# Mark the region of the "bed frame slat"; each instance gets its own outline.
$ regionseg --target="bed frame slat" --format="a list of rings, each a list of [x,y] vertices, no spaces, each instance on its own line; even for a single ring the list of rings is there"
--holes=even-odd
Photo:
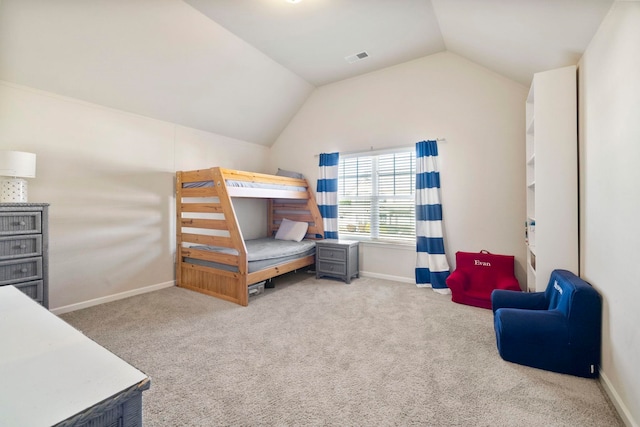
[[[182,250],[183,257],[193,258],[201,260],[206,261],[216,262],[228,265],[236,268],[239,264],[238,256],[236,255],[227,254],[211,251],[190,248],[186,248]]]
[[[206,219],[192,218],[184,218],[180,220],[181,227],[186,227],[206,229],[217,230],[229,230],[229,225],[227,221],[223,220]]]
[[[185,188],[181,189],[182,197],[191,198],[199,198],[214,197],[218,197],[217,189],[214,187],[198,187],[194,188]]]
[[[219,246],[224,247],[233,248],[233,243],[229,237],[205,235],[200,234],[182,233],[182,243],[191,243],[199,245]]]
[[[182,212],[205,213],[222,213],[222,208],[219,203],[182,203],[179,208]]]

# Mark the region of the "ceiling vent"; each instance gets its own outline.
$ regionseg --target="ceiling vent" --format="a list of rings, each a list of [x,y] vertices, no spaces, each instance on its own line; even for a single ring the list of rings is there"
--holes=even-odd
[[[347,56],[345,59],[348,63],[352,63],[365,59],[369,57],[369,54],[365,51],[359,53]]]

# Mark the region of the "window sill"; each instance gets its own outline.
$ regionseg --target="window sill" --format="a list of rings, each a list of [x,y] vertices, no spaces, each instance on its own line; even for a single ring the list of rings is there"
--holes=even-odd
[[[359,241],[361,245],[376,247],[385,247],[402,250],[415,251],[416,246],[415,242],[397,241],[391,241],[387,240],[385,241],[365,239],[360,236],[356,236],[350,235],[344,233],[340,233],[340,239]]]

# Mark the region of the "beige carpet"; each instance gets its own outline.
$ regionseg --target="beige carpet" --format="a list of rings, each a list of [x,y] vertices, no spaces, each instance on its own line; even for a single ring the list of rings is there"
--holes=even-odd
[[[496,351],[491,311],[452,303],[448,297],[408,284],[365,278],[356,279],[349,285],[329,279],[317,280],[308,273],[293,273],[277,280],[276,287],[252,298],[246,308],[183,289],[170,288],[62,315],[65,320],[151,377],[151,388],[142,395],[145,426],[307,426],[623,426],[596,380],[567,376],[504,362]]]

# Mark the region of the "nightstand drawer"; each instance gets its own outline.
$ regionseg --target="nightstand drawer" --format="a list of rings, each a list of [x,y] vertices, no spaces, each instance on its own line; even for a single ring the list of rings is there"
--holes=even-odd
[[[334,262],[322,260],[318,260],[316,268],[319,273],[337,274],[342,276],[347,274],[347,266],[345,262]]]
[[[332,260],[343,261],[346,259],[347,249],[345,248],[320,246],[318,249],[318,258],[321,260]]]
[[[43,269],[42,257],[35,257],[33,258],[29,258],[0,262],[0,285],[4,285],[31,280],[42,279]]]
[[[42,233],[41,220],[41,212],[24,212],[14,213],[0,212],[0,235],[11,235],[33,233]]]
[[[0,237],[0,260],[29,257],[42,256],[42,235],[26,235],[24,236],[16,236]]]

